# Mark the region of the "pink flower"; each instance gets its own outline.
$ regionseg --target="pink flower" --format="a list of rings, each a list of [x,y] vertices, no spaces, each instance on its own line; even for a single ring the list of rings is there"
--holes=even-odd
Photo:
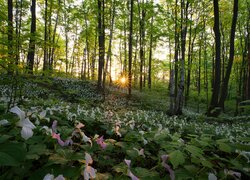
[[[57,129],[57,121],[55,119],[52,124],[52,131],[56,133],[57,132],[56,127]]]
[[[101,137],[96,140],[97,144],[100,145],[101,148],[104,149],[108,146],[107,145],[104,141],[104,139],[102,135]]]
[[[131,160],[128,160],[126,159],[124,160],[128,167],[128,171],[127,174],[131,179],[132,180],[139,180],[139,178],[134,175],[131,171],[130,168]]]
[[[52,132],[52,138],[57,139],[58,143],[59,144],[63,147],[64,146],[68,146],[73,144],[73,141],[70,139],[66,140],[65,143],[62,139],[61,141],[60,134],[55,134],[57,133]]]
[[[167,155],[163,155],[161,156],[162,162],[162,166],[166,168],[166,169],[169,173],[171,180],[174,180],[175,179],[175,175],[173,170],[171,168],[166,162],[168,160],[169,156]]]

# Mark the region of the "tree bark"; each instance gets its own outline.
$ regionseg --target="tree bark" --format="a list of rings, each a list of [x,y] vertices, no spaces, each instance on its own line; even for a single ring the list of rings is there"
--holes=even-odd
[[[237,22],[238,10],[238,0],[234,0],[233,16],[232,21],[231,31],[230,40],[230,51],[228,65],[227,67],[225,76],[223,80],[220,96],[219,105],[220,106],[223,111],[224,109],[224,103],[228,93],[228,84],[230,76],[233,63],[234,57],[234,43],[236,27]]]
[[[221,75],[221,57],[220,59],[221,45],[220,33],[219,22],[219,7],[218,0],[213,0],[214,8],[214,24],[215,42],[215,63],[214,70],[215,68],[212,95],[210,105],[210,106],[207,113],[208,116],[216,116],[218,115],[218,111],[216,108],[219,106],[218,101],[220,91]]]
[[[132,49],[133,27],[133,0],[130,0],[130,21],[129,36],[129,56],[128,71],[129,69],[128,76],[128,93],[129,97],[131,97],[132,87]]]
[[[154,20],[152,15],[151,20],[151,25],[150,40],[149,54],[149,58],[148,73],[148,88],[151,89],[152,83],[152,76],[151,78],[152,74],[152,56],[153,40],[153,31],[152,33],[153,29],[153,22]]]
[[[12,0],[8,0],[8,74],[13,74],[14,69],[13,64],[14,66],[13,59],[13,2]]]
[[[29,74],[33,74],[34,61],[35,53],[36,35],[35,37],[36,29],[36,0],[32,0],[31,10],[31,14],[32,18],[31,19],[31,27],[30,36],[29,49],[27,58],[28,64],[28,72]]]
[[[43,71],[49,70],[48,69],[48,52],[47,41],[48,37],[47,34],[48,36],[47,32],[48,34],[47,29],[47,25],[48,21],[47,23],[48,17],[47,18],[48,14],[47,16],[48,12],[48,0],[45,0],[45,16],[44,21],[45,19],[44,34],[44,58],[43,67]]]
[[[98,73],[98,82],[97,87],[100,92],[103,92],[103,73],[104,64],[105,46],[105,37],[104,20],[104,0],[98,0],[98,29],[99,37],[98,35],[99,51],[99,56]]]

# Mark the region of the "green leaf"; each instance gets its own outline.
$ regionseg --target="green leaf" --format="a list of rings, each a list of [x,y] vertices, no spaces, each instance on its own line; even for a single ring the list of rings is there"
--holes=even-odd
[[[169,159],[172,164],[174,167],[175,168],[176,168],[180,165],[184,164],[185,160],[184,156],[182,152],[178,150],[174,151],[171,153],[169,155],[170,158]]]
[[[0,166],[17,166],[19,165],[18,161],[17,161],[9,155],[7,153],[1,152],[0,153]]]
[[[192,156],[201,157],[203,157],[202,154],[203,156],[203,152],[202,149],[192,145],[187,145],[185,149],[189,152],[190,152]]]
[[[220,150],[224,152],[231,153],[232,152],[232,148],[228,145],[225,143],[218,143],[219,147]]]
[[[157,179],[159,178],[159,174],[155,171],[153,171],[143,168],[139,167],[135,167],[137,168],[134,168],[134,172],[135,172],[134,174],[142,179]]]
[[[120,164],[114,166],[113,169],[115,172],[120,173],[126,174],[127,172],[127,165],[126,167],[125,163],[121,162]]]
[[[201,163],[204,167],[212,168],[213,166],[213,164],[206,160],[202,160]]]
[[[6,135],[2,135],[0,138],[0,143],[4,143],[6,141],[13,136]]]
[[[6,153],[7,154],[17,161],[18,162],[24,161],[26,156],[26,152],[25,145],[22,143],[15,143],[14,142],[10,143],[0,144],[0,152]]]

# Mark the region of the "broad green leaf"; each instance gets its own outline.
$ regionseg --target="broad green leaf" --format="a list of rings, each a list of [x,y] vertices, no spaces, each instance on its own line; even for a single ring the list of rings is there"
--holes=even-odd
[[[17,161],[19,162],[24,161],[26,156],[26,152],[25,145],[22,143],[17,143],[12,142],[8,143],[0,144],[0,152],[6,153],[7,154]]]
[[[12,157],[8,154],[3,152],[0,152],[0,166],[17,166],[19,165],[18,161],[17,161]]]
[[[212,168],[213,166],[213,164],[206,160],[202,160],[201,163],[204,167]]]
[[[119,164],[114,166],[113,169],[115,172],[120,173],[126,174],[127,172],[127,165],[126,167],[125,162],[124,164],[123,162]]]
[[[136,176],[140,177],[142,179],[157,179],[159,178],[159,174],[155,171],[153,171],[143,168],[139,167],[135,167],[133,172],[137,175]]]
[[[220,150],[224,152],[231,153],[232,152],[232,148],[228,145],[225,143],[218,143],[219,147]]]
[[[177,150],[172,152],[169,154],[170,159],[169,157],[169,159],[172,164],[174,167],[175,168],[176,168],[180,165],[184,164],[185,163],[185,159],[183,153],[181,151]]]
[[[192,156],[201,157],[202,157],[203,153],[202,149],[192,145],[187,145],[185,149],[189,152],[190,152]]]
[[[0,135],[0,143],[4,143],[6,141],[13,136],[6,135],[2,135],[1,137]]]

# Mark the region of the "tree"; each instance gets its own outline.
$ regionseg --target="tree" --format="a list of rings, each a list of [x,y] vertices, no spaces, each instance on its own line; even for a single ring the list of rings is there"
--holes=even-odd
[[[230,42],[230,51],[228,65],[226,71],[225,77],[224,77],[221,89],[220,97],[219,101],[219,105],[224,111],[224,103],[226,99],[228,92],[228,84],[232,68],[234,57],[234,46],[235,34],[237,21],[238,11],[238,0],[234,0],[233,14],[232,21],[231,29]]]
[[[27,64],[28,73],[33,74],[34,60],[35,52],[36,36],[35,37],[36,29],[36,0],[32,0],[31,9],[31,17],[32,15],[31,22],[30,39],[29,43],[29,47],[27,59],[27,62],[28,66]]]
[[[105,47],[105,36],[104,19],[104,0],[98,0],[98,34],[99,52],[99,56],[98,73],[98,82],[97,86],[99,91],[103,92],[103,73],[104,65]]]
[[[218,0],[213,0],[214,10],[214,25],[215,43],[215,60],[214,73],[213,85],[212,94],[210,105],[210,106],[207,113],[208,116],[214,116],[218,115],[218,111],[216,108],[219,106],[218,101],[220,91],[221,75],[221,60],[220,55],[221,47],[220,32],[219,21],[220,23],[219,16],[219,7]]]
[[[9,60],[8,65],[8,73],[11,74],[13,73],[13,53],[14,55],[13,48],[13,2],[12,0],[8,0],[8,62]]]
[[[128,88],[129,96],[131,96],[132,84],[132,42],[133,38],[132,40],[133,36],[133,0],[130,0],[130,21],[129,36],[129,57],[128,72],[129,73],[128,76]]]

